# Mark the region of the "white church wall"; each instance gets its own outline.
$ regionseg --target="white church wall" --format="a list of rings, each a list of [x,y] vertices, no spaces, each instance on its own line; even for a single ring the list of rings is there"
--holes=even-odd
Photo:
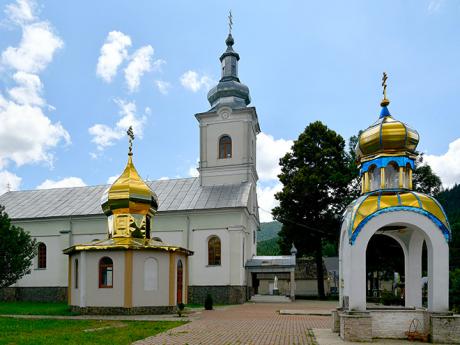
[[[153,251],[135,251],[133,257],[133,306],[165,306],[169,305],[169,253],[161,251],[151,252]],[[145,261],[152,258],[156,260],[158,265],[157,280],[157,287],[153,290],[145,290],[145,278],[144,271]]]

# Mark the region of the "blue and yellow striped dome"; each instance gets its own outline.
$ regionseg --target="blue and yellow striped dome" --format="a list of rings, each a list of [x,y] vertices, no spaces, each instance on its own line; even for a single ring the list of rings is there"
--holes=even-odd
[[[407,211],[422,214],[429,218],[438,226],[445,236],[446,240],[450,240],[450,227],[445,213],[441,205],[433,198],[427,195],[421,193],[405,190],[397,190],[393,191],[383,190],[378,190],[361,196],[349,205],[345,213],[344,217],[348,230],[350,243],[354,242],[360,231],[369,220],[382,213],[397,211]]]

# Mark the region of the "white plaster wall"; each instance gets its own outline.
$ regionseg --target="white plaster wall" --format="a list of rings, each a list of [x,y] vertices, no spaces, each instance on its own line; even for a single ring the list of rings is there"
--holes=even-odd
[[[46,269],[39,269],[38,264],[37,257],[33,258],[33,263],[30,270],[30,274],[26,275],[22,278],[13,286],[24,287],[46,287],[67,286],[67,269],[68,261],[67,257],[62,254],[61,240],[60,236],[55,234],[54,236],[36,236],[37,242],[43,242],[46,246]]]
[[[428,218],[423,215],[417,213],[405,211],[399,211],[380,214],[373,218],[363,227],[354,244],[350,245],[348,241],[348,236],[341,247],[342,275],[344,285],[342,294],[350,296],[350,310],[366,310],[366,264],[365,259],[367,244],[376,231],[384,226],[393,225],[401,225],[406,226],[411,230],[423,232],[427,242],[428,252],[429,290],[429,303],[428,307],[429,311],[444,312],[448,310],[448,289],[449,277],[448,262],[449,256],[448,249],[448,245],[440,229]],[[344,231],[345,225],[342,225],[342,232]]]
[[[169,305],[169,253],[164,251],[133,251],[133,306],[165,306]],[[144,290],[144,262],[149,258],[153,258],[157,260],[158,264],[158,286],[157,290],[147,291]]]
[[[71,295],[71,305],[79,305],[81,286],[82,281],[81,277],[82,271],[80,253],[74,253],[70,258],[72,267],[71,268],[71,286],[69,290]],[[76,276],[75,267],[75,262],[76,258],[78,261],[79,268],[78,271],[79,276],[78,279],[78,284],[79,282],[78,288],[75,288],[75,274]]]
[[[124,288],[125,266],[125,252],[123,251],[98,252],[94,251],[86,251],[86,287],[86,306],[104,306],[109,307],[124,306]],[[113,288],[99,288],[99,260],[105,256],[110,257],[113,262]]]
[[[382,310],[380,311],[372,310],[370,315],[372,319],[372,332],[373,338],[386,338],[407,339],[405,332],[409,331],[410,325],[413,319],[419,320],[420,324],[419,331],[423,332],[425,328],[425,324],[424,311],[420,310]]]

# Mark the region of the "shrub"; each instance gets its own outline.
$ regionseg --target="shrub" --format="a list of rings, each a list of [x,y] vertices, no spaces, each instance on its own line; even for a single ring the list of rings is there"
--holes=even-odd
[[[403,301],[400,297],[397,296],[393,293],[389,291],[385,290],[381,293],[380,302],[380,303],[386,306],[393,305],[401,305]]]
[[[204,305],[205,306],[205,310],[212,310],[213,308],[213,300],[211,294],[207,294]]]

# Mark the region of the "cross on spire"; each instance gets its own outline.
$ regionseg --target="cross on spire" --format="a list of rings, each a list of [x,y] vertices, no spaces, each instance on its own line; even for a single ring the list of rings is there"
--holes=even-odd
[[[134,138],[134,134],[132,126],[130,126],[127,131],[127,134],[129,138],[129,151],[128,155],[132,156],[133,155],[132,150],[132,146]]]
[[[228,18],[229,22],[228,24],[229,28],[229,34],[231,35],[233,23],[233,19],[231,10],[230,9]]]

